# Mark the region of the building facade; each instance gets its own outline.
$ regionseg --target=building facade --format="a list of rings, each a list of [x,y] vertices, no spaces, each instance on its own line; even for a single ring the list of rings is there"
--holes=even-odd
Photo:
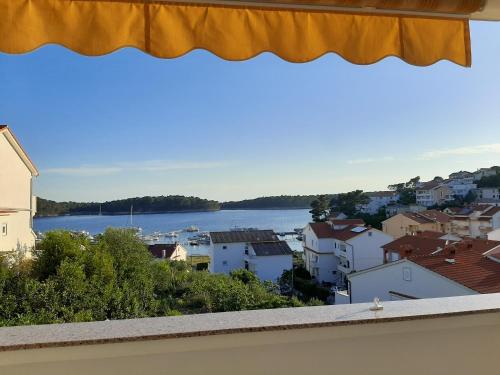
[[[383,263],[383,251],[382,246],[394,239],[390,236],[355,220],[337,220],[332,222],[308,224],[304,231],[304,255],[305,267],[318,282],[339,285],[344,285],[348,274],[378,265]]]
[[[387,263],[381,266],[348,275],[349,289],[342,293],[336,293],[335,302],[339,304],[369,302],[376,297],[384,301],[444,297],[458,296],[500,292],[500,264],[499,260],[500,242],[483,240],[464,240],[444,247],[439,243],[431,255],[422,254]]]
[[[418,232],[429,231],[448,233],[451,231],[451,216],[442,212],[435,210],[425,210],[427,211],[415,212],[407,212],[396,215],[382,222],[383,232],[386,233],[394,238],[399,238],[408,235],[413,235]]]
[[[8,126],[0,125],[0,158],[1,162],[0,169],[0,252],[21,251],[29,255],[35,244],[36,235],[33,231],[33,218],[36,212],[36,199],[33,195],[32,188],[32,179],[38,175],[38,171]]]
[[[452,219],[452,233],[465,237],[476,238],[488,238],[488,233],[500,228],[500,207],[492,205],[476,205],[463,209],[462,211],[454,215]]]
[[[210,232],[210,239],[209,254],[210,260],[209,271],[213,273],[220,273],[229,274],[232,270],[245,269],[252,271],[263,281],[268,280],[275,281],[282,275],[283,271],[291,269],[293,261],[293,255],[291,250],[286,242],[280,241],[272,230],[237,230],[239,231],[216,232]]]
[[[446,185],[441,182],[437,181],[432,181],[422,184],[416,188],[416,204],[425,207],[429,207],[437,205],[441,205],[454,199],[454,195],[453,190]]]
[[[369,201],[367,204],[359,205],[357,206],[357,210],[360,212],[373,215],[378,213],[380,209],[381,209],[391,204],[395,204],[399,199],[399,193],[392,191],[379,191],[377,192],[370,192],[364,193],[369,197]]]

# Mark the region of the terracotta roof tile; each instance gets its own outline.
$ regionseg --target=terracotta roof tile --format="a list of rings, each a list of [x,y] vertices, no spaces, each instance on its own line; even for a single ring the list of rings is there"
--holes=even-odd
[[[493,241],[477,239],[469,239],[450,246],[438,254],[429,256],[416,256],[408,258],[413,262],[456,282],[480,293],[493,293],[500,292],[500,263],[488,258],[484,253],[500,245],[500,241]],[[454,264],[445,260],[454,258]],[[455,250],[454,256],[449,252],[453,249]]]
[[[363,219],[333,219],[328,221],[334,225],[365,225],[365,223]]]
[[[418,255],[420,256],[429,255],[438,250],[439,248],[444,249],[447,241],[443,239],[406,235],[381,247],[385,250],[398,253],[401,258]]]
[[[328,238],[337,239],[342,241],[346,241],[359,235],[365,232],[370,228],[359,225],[349,225],[342,229],[334,229],[327,223],[311,223],[310,225],[312,229],[316,235],[319,239],[324,238]],[[364,230],[360,231],[353,231],[354,228],[359,228],[364,227]]]

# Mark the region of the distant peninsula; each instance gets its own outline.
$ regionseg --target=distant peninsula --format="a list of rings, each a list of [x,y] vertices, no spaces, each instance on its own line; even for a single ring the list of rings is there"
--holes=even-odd
[[[311,203],[318,195],[287,195],[263,197],[238,201],[221,202],[191,196],[173,195],[168,196],[150,196],[130,198],[103,202],[58,202],[37,197],[37,217],[72,215],[95,215],[99,214],[108,215],[120,215],[129,214],[132,207],[135,214],[181,212],[209,211],[247,209],[292,209],[309,208]]]

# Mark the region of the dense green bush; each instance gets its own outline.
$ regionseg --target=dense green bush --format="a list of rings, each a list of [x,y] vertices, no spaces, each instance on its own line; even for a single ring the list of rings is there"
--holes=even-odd
[[[96,244],[91,244],[83,237],[63,231],[50,232],[40,244],[32,259],[21,259],[12,257],[0,259],[0,326],[13,325],[87,321],[196,313],[286,307],[303,305],[296,299],[280,295],[277,286],[272,283],[263,283],[251,272],[244,270],[235,271],[231,275],[211,274],[205,271],[193,271],[187,263],[154,260],[143,243],[131,231],[122,229],[108,229],[98,240]]]

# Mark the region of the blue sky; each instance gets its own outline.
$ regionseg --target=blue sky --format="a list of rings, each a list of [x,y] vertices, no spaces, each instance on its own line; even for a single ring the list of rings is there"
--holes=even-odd
[[[403,181],[418,175],[425,179],[463,169],[471,170],[500,163],[500,77],[498,66],[500,55],[500,23],[472,23],[473,67],[469,70],[444,61],[425,69],[414,67],[392,57],[372,66],[355,66],[334,55],[328,55],[307,64],[290,64],[269,53],[245,62],[226,62],[204,51],[196,51],[175,60],[160,60],[128,48],[100,58],[84,57],[58,46],[48,46],[27,55],[0,55],[0,123],[9,124],[42,172],[35,184],[36,195],[56,200],[90,201],[149,195],[186,194],[221,200],[248,198],[266,195],[331,193],[357,189],[372,190],[385,189],[389,183]]]

